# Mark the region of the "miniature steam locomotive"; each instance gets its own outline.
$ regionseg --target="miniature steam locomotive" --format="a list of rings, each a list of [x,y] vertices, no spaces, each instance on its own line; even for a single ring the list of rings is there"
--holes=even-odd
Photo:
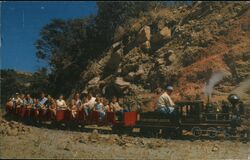
[[[228,95],[228,99],[231,104],[224,102],[219,111],[216,106],[215,106],[210,103],[204,105],[202,101],[184,102],[176,102],[179,114],[174,116],[170,115],[167,118],[164,114],[152,112],[142,113],[140,115],[140,119],[136,122],[136,126],[142,129],[142,131],[149,133],[153,133],[157,134],[160,128],[164,132],[169,133],[173,133],[177,136],[182,136],[183,130],[190,131],[194,137],[207,136],[211,138],[216,138],[220,133],[227,137],[230,136],[236,136],[237,132],[237,127],[241,127],[241,123],[244,118],[244,107],[243,103],[239,103],[239,97],[234,94]],[[246,134],[243,132],[239,134]],[[246,135],[240,135],[243,136],[248,136]]]
[[[207,136],[211,138],[214,138],[220,135],[227,137],[232,136],[236,136],[240,133],[241,136],[246,137],[248,136],[246,132],[242,131],[238,132],[238,127],[241,126],[241,123],[244,118],[244,106],[237,95],[233,94],[228,96],[228,101],[231,103],[224,102],[221,107],[221,110],[216,109],[216,107],[210,103],[204,105],[203,101],[181,102],[176,102],[178,115],[167,115],[156,111],[152,112],[125,112],[122,118],[119,120],[114,112],[107,112],[105,118],[101,122],[100,120],[98,112],[93,111],[87,116],[83,110],[78,111],[76,116],[74,119],[69,110],[58,110],[54,119],[52,114],[47,110],[20,107],[18,108],[6,107],[7,114],[31,123],[50,121],[52,125],[58,126],[61,122],[67,124],[70,126],[83,126],[93,124],[111,126],[113,132],[120,132],[127,131],[132,132],[133,129],[138,128],[140,133],[146,136],[149,135],[168,135],[178,137],[183,137],[183,130],[191,133],[194,137]]]

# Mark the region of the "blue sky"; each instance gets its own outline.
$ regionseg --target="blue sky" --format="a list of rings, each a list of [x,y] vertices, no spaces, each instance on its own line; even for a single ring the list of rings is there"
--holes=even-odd
[[[97,11],[96,3],[92,1],[93,2],[82,2],[78,1],[74,2],[47,2],[25,2],[1,2],[1,46],[0,50],[1,54],[1,69],[5,69],[9,68],[14,69],[21,71],[34,72],[38,70],[41,66],[46,66],[46,62],[38,61],[35,55],[36,50],[34,45],[35,41],[39,38],[39,33],[42,27],[49,23],[51,19],[56,18],[64,19],[64,20],[82,17],[84,17],[91,14],[95,14]]]

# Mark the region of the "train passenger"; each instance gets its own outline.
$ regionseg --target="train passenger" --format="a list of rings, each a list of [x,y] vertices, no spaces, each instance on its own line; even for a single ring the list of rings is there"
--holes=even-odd
[[[25,99],[24,100],[24,106],[28,108],[31,108],[33,104],[33,100],[30,95],[31,94],[27,94]]]
[[[24,94],[21,94],[20,98],[18,95],[18,98],[16,100],[16,106],[19,107],[24,106],[24,102],[25,96]]]
[[[81,106],[81,102],[80,95],[79,93],[76,93],[75,96],[71,101],[71,106],[70,104],[71,110],[71,111],[73,118],[75,118],[77,113],[77,110],[79,110]]]
[[[8,100],[8,101],[12,101],[13,102],[15,100],[16,96],[12,95]]]
[[[40,108],[39,99],[35,98],[33,100],[33,107],[34,109],[39,109]],[[35,115],[38,115],[40,113],[38,112],[40,111],[36,110]]]
[[[86,115],[88,115],[90,111],[94,108],[96,102],[96,98],[91,95],[93,94],[89,93],[88,92],[87,98],[87,102],[83,104],[84,112],[85,110]]]
[[[110,104],[111,111],[115,112],[119,120],[120,119],[121,120],[123,116],[124,112],[128,112],[128,110],[124,109],[119,105],[118,100],[116,96],[113,96],[112,100]]]
[[[41,93],[41,98],[39,102],[39,104],[41,108],[45,108],[45,106],[47,102],[48,98],[46,97],[44,93]]]
[[[18,106],[17,105],[17,99],[20,98],[19,95],[19,93],[16,93],[14,98],[12,100],[14,104],[14,107]]]
[[[65,103],[64,96],[62,95],[60,95],[58,100],[56,100],[57,108],[59,110],[66,110],[67,108],[66,101]]]
[[[87,116],[88,109],[87,109],[85,104],[88,103],[89,100],[87,96],[85,96],[84,98],[83,96],[82,102],[82,106],[81,104],[80,110],[82,110],[82,108]]]
[[[56,115],[56,113],[57,105],[55,99],[54,101],[54,97],[53,99],[49,94],[48,97],[48,101],[46,105],[49,111],[52,113],[53,117],[54,119]]]
[[[14,103],[12,104],[14,108],[17,107],[17,102],[20,98],[20,97],[19,93],[16,93],[15,96],[14,95],[11,99],[11,101]]]
[[[39,101],[37,98],[34,98],[33,101],[33,108],[36,109],[40,108]]]
[[[12,97],[10,97],[6,104],[6,108],[11,109],[14,107],[14,96]]]
[[[111,108],[110,108],[108,99],[104,98],[103,101],[104,111],[107,112],[111,112]]]
[[[78,93],[76,93],[75,98],[75,104],[78,109],[80,108],[82,101],[81,103],[80,94]]]
[[[167,86],[166,90],[158,99],[157,104],[157,108],[156,110],[162,113],[167,114],[172,114],[174,111],[175,107],[174,107],[175,105],[170,96],[171,95],[173,91],[173,87],[171,86]]]
[[[42,94],[41,92],[41,97],[39,101],[39,108],[42,110],[39,111],[41,115],[42,114],[44,117],[47,113],[48,105],[47,106],[48,102],[48,99],[43,92]]]
[[[99,97],[96,97],[96,101],[95,106],[94,105],[93,111],[97,111],[99,114],[100,120],[99,118],[100,121],[104,119],[105,115],[104,107],[102,101],[103,100]]]
[[[14,107],[15,104],[14,104],[16,101],[16,96],[11,96],[13,97],[10,97],[6,104],[6,106],[11,107],[11,108]]]
[[[12,100],[11,99],[11,98],[7,101],[6,106],[10,107],[14,107],[12,106],[14,105]]]

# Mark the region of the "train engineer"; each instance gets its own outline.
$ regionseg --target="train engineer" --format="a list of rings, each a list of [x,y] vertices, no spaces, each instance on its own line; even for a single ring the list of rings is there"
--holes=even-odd
[[[173,114],[175,110],[176,106],[175,108],[175,104],[172,100],[171,97],[170,97],[173,91],[173,87],[172,86],[168,86],[167,85],[166,90],[158,99],[157,103],[157,107],[156,111],[157,111],[161,113],[168,114]]]

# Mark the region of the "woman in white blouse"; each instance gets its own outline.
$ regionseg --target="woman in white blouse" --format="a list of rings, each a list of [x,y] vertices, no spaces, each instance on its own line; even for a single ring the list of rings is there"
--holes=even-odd
[[[66,110],[67,108],[67,106],[65,100],[62,98],[64,98],[63,95],[60,95],[59,99],[57,101],[56,99],[57,109],[60,110]]]

